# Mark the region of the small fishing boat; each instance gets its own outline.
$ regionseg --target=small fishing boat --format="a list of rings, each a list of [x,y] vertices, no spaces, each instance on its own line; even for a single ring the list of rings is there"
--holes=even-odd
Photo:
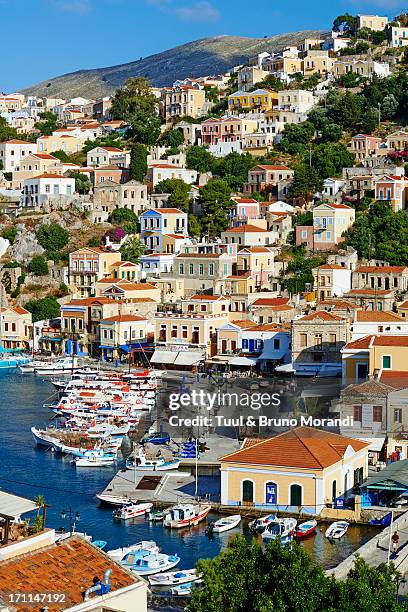
[[[191,595],[191,592],[193,588],[202,583],[202,580],[197,580],[197,581],[171,587],[170,591],[172,595],[186,597]]]
[[[156,445],[164,445],[169,443],[170,441],[170,437],[168,433],[162,432],[154,432],[147,435],[142,439],[142,444],[149,443]]]
[[[114,456],[103,455],[103,456],[91,455],[87,457],[76,458],[73,462],[76,467],[107,467],[112,465],[116,460]]]
[[[205,519],[211,509],[211,504],[206,504],[202,505],[198,504],[179,504],[165,512],[163,523],[166,526],[172,528],[180,528],[193,526]]]
[[[194,582],[202,578],[202,574],[197,574],[195,569],[190,569],[188,570],[180,570],[172,572],[167,572],[152,576],[149,580],[151,586],[158,587],[163,587],[176,586],[181,584],[190,583]]]
[[[296,519],[292,518],[280,518],[275,521],[269,523],[262,534],[262,538],[265,540],[274,540],[280,537],[281,543],[285,544],[289,542],[293,539],[293,534],[296,528],[297,523]]]
[[[122,520],[126,520],[134,518],[139,516],[144,515],[153,507],[153,503],[147,503],[135,504],[131,503],[121,507],[113,512],[113,517]]]
[[[93,545],[103,551],[107,544],[107,542],[103,540],[96,540],[92,542]]]
[[[97,499],[104,504],[119,507],[132,503],[132,499],[128,497],[115,495],[111,495],[107,493],[96,494]]]
[[[156,553],[160,552],[160,547],[153,541],[140,541],[138,543],[120,548],[115,549],[107,551],[108,556],[114,560],[118,562],[122,561],[128,553],[133,553],[142,551],[148,551],[150,555],[150,553]]]
[[[153,553],[141,556],[142,555],[131,553],[125,556],[124,560],[122,560],[121,565],[127,569],[129,569],[139,575],[151,575],[166,572],[179,564],[181,558],[176,554],[172,555],[168,555],[160,553]]]
[[[295,538],[302,539],[316,534],[317,521],[313,519],[302,523],[299,525],[297,527],[294,534]]]
[[[152,459],[148,459],[141,453],[136,459],[136,464],[133,458],[126,461],[126,468],[130,470],[134,470],[143,472],[148,471],[166,471],[176,469],[180,466],[180,459],[173,459],[167,460],[163,457]]]
[[[68,374],[80,370],[81,368],[77,359],[70,357],[64,357],[48,363],[42,364],[34,369],[36,375],[44,376],[46,375],[61,374]]]
[[[331,539],[339,539],[343,537],[347,531],[349,526],[349,523],[345,521],[336,521],[331,524],[328,528],[325,533],[326,538]]]
[[[277,520],[277,518],[276,514],[270,514],[263,517],[254,520],[250,522],[249,522],[248,526],[251,531],[259,533],[263,533],[263,532],[268,524]]]
[[[149,512],[147,516],[149,522],[154,522],[152,523],[158,522],[162,522],[164,517],[164,512],[161,510],[160,510],[153,512]]]
[[[219,533],[223,532],[228,531],[238,526],[241,521],[241,515],[231,515],[233,516],[225,517],[209,524],[206,530],[207,533]]]

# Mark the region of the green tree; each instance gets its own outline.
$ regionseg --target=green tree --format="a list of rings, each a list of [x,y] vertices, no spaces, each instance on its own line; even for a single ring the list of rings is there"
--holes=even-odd
[[[215,163],[215,158],[208,150],[203,147],[199,146],[192,146],[187,149],[186,156],[186,163],[188,168],[193,169],[201,173],[212,171]]]
[[[254,165],[254,158],[248,153],[242,154],[242,155],[236,152],[232,152],[221,159],[217,165],[214,164],[214,171],[228,183],[233,191],[242,191],[243,185],[248,179],[248,172]]]
[[[290,189],[290,198],[297,198],[301,197],[306,199],[307,201],[311,200],[314,193],[322,190],[322,181],[318,173],[314,167],[310,168],[307,164],[303,163],[296,166],[294,172],[294,177]]]
[[[155,185],[155,192],[158,193],[170,194],[168,201],[168,206],[171,207],[178,208],[186,212],[188,211],[190,198],[189,194],[191,187],[181,179],[164,179]]]
[[[65,151],[62,150],[52,151],[52,155],[58,159],[62,162],[66,162],[69,163],[71,162],[71,158],[69,156]]]
[[[381,114],[382,118],[386,119],[390,119],[394,118],[398,109],[398,102],[395,96],[392,93],[386,96],[385,96],[382,102],[381,107]]]
[[[355,162],[354,156],[343,143],[323,143],[314,148],[312,155],[312,161],[313,169],[317,171],[319,178],[324,179],[341,174],[343,168],[353,166]]]
[[[34,125],[35,129],[39,130],[43,136],[47,136],[51,135],[57,128],[57,116],[50,111],[46,111],[39,114],[41,121],[37,121]]]
[[[158,144],[162,146],[166,146],[172,149],[178,149],[184,142],[183,130],[175,128],[177,129],[168,129],[162,133],[158,140]]]
[[[68,174],[69,177],[75,179],[75,191],[80,194],[87,194],[91,191],[92,186],[91,182],[88,176],[84,173],[77,171],[70,171]]]
[[[277,91],[281,91],[285,86],[281,79],[278,78],[272,74],[270,74],[260,82],[255,85],[254,89],[261,88],[269,88],[277,92]]]
[[[36,236],[39,243],[46,251],[51,252],[59,251],[68,244],[70,236],[68,231],[60,225],[56,223],[50,224],[42,224],[36,231]]]
[[[138,220],[137,215],[131,209],[123,208],[119,208],[114,210],[113,210],[111,214],[109,219],[110,223],[119,225],[123,226],[123,225],[128,223],[132,223],[136,224]]]
[[[32,313],[33,323],[45,319],[51,319],[56,318],[60,316],[60,306],[58,302],[55,297],[49,296],[41,299],[28,301],[24,306],[28,311]]]
[[[17,228],[13,225],[4,230],[2,234],[2,237],[9,240],[10,244],[13,244],[16,238],[17,234]]]
[[[43,255],[33,256],[28,266],[28,271],[33,274],[37,276],[43,276],[48,274],[48,266],[47,261]]]
[[[105,135],[99,137],[93,140],[86,140],[81,152],[87,153],[97,147],[112,147],[120,149],[124,149],[124,143],[120,135],[116,132],[112,132],[112,133]]]
[[[336,33],[341,31],[350,36],[354,36],[357,30],[358,24],[357,17],[353,16],[348,13],[344,13],[346,14],[338,16],[334,19],[332,28]]]
[[[17,138],[21,138],[21,136],[20,136],[15,128],[10,127],[5,118],[0,116],[0,142],[3,142],[8,140]]]
[[[201,237],[203,232],[202,230],[202,226],[199,218],[194,214],[190,213],[188,217],[189,234],[194,237],[199,238]]]
[[[147,145],[154,145],[159,137],[161,123],[157,111],[158,101],[152,92],[152,87],[150,81],[144,77],[132,77],[126,81],[124,87],[116,91],[112,101],[111,114],[114,119],[121,119],[128,122],[131,127],[131,135],[136,142]]]
[[[201,221],[203,231],[207,233],[211,236],[219,236],[221,232],[227,229],[229,222],[228,216],[231,196],[231,189],[228,183],[222,179],[210,179],[208,182],[200,191],[198,202],[202,206],[203,213]]]
[[[122,255],[122,259],[126,261],[130,261],[137,264],[140,258],[143,254],[145,250],[145,246],[138,237],[133,235],[134,236],[129,236],[121,248],[120,251]]]
[[[131,179],[139,182],[143,183],[145,176],[146,176],[148,167],[147,162],[147,151],[146,147],[142,144],[134,144],[131,149],[130,174]]]

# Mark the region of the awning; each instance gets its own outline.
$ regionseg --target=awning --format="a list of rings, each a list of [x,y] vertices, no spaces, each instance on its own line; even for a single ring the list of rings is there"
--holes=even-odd
[[[233,357],[229,362],[229,365],[242,366],[247,367],[251,367],[256,365],[256,359],[253,359],[245,357],[235,356],[237,357]]]
[[[287,363],[289,364],[285,364],[277,366],[276,365],[275,371],[278,372],[286,373],[290,374],[291,373],[295,373],[295,370],[292,363]]]
[[[0,516],[13,519],[20,516],[25,513],[38,509],[37,505],[34,501],[21,497],[1,491],[0,492]]]
[[[284,352],[286,351],[270,350],[271,351],[266,350],[262,352],[262,353],[258,359],[259,360],[278,360],[284,357],[286,353]]]
[[[162,351],[156,350],[150,360],[151,363],[164,364],[172,364],[174,363],[177,356],[177,352],[166,351]]]
[[[180,365],[191,366],[196,365],[201,362],[205,360],[205,354],[200,352],[190,351],[184,351],[178,353],[174,363],[176,365]]]
[[[376,438],[362,437],[359,436],[358,439],[368,443],[371,445],[367,448],[368,451],[377,452],[381,452],[385,442],[385,436]]]

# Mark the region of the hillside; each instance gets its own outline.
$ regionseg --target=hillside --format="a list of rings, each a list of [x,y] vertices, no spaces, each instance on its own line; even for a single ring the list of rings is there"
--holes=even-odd
[[[324,34],[316,29],[277,35],[267,38],[245,38],[233,36],[221,36],[197,40],[133,62],[110,67],[87,70],[82,70],[56,77],[24,89],[21,93],[42,96],[60,96],[66,98],[77,96],[90,97],[94,98],[112,94],[119,87],[130,77],[147,76],[155,86],[171,85],[174,80],[191,76],[222,73],[234,66],[243,63],[261,51],[276,51],[287,45],[296,43],[306,37],[313,37]]]

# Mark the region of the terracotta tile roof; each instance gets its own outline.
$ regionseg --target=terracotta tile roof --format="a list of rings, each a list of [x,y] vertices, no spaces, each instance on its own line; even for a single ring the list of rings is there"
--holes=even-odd
[[[291,467],[320,470],[331,466],[341,461],[348,446],[352,447],[356,452],[368,447],[368,443],[352,438],[309,427],[299,427],[263,441],[220,458],[220,462],[238,463],[273,466]]]
[[[318,311],[312,312],[298,319],[298,321],[313,321],[317,319],[321,319],[327,321],[344,321],[345,319],[344,318],[326,311],[322,310],[323,311]]]
[[[249,438],[245,438],[241,446],[241,449],[246,448],[248,448],[254,445],[259,443],[261,440],[258,438],[253,438],[247,437]]]
[[[355,320],[357,322],[389,322],[396,323],[406,321],[401,316],[395,313],[388,311],[373,311],[357,310]]]
[[[357,340],[348,342],[343,348],[346,349],[368,349],[371,345],[372,340],[374,336],[370,335],[369,335],[362,338],[358,339]]]
[[[408,335],[404,336],[388,335],[380,336],[375,336],[374,343],[373,341],[373,346],[390,347],[408,347]]]
[[[252,232],[250,233],[261,232],[268,232],[268,230],[255,226],[256,225],[246,224],[248,225],[243,225],[239,227],[231,228],[227,230],[226,229],[226,233],[245,233]]]
[[[30,143],[27,141],[20,140],[16,139],[12,139],[1,143],[3,145],[11,144],[26,145],[30,145],[35,146],[35,143]]]
[[[327,299],[322,301],[318,304],[326,306],[333,306],[333,309],[351,309],[356,310],[360,309],[360,307],[352,303],[345,300],[337,299]]]
[[[238,254],[245,254],[245,252],[252,253],[269,253],[271,254],[272,252],[270,248],[265,246],[255,246],[251,247],[247,247],[239,251]]]
[[[260,324],[253,327],[251,325],[251,331],[277,331],[275,332],[284,331],[288,331],[285,329],[280,325],[276,323],[263,323],[265,324]]]
[[[220,295],[203,295],[195,294],[190,297],[190,300],[210,301],[227,300],[228,298],[224,296]]]
[[[348,269],[340,265],[334,264],[324,264],[318,267],[319,270],[346,270]]]
[[[106,318],[101,321],[102,323],[119,322],[137,322],[144,321],[148,320],[144,317],[136,315],[125,314],[123,315],[118,315]]]
[[[148,283],[134,283],[125,279],[105,278],[106,279],[101,279],[96,283],[101,283],[113,285],[116,285],[126,290],[147,290],[156,289],[155,285]]]
[[[249,198],[234,198],[234,197],[230,199],[238,204],[259,204],[259,202],[257,200]]]
[[[221,253],[180,253],[180,254],[176,256],[176,259],[185,257],[190,258],[218,258],[223,254]]]
[[[99,303],[104,304],[117,304],[121,303],[121,302],[112,298],[102,297],[92,297],[88,298],[80,298],[74,299],[66,304],[61,305],[62,310],[67,306],[71,306],[76,305],[81,306],[88,306]]]
[[[38,175],[32,178],[25,180],[28,182],[32,180],[43,179],[53,179],[70,180],[74,180],[69,178],[62,175],[57,174],[53,173],[43,173],[45,174]]]
[[[275,297],[277,298],[259,298],[252,302],[252,306],[278,306],[287,305],[289,301],[289,298],[279,297]]]
[[[22,314],[20,315],[26,314],[30,314],[30,312],[24,308],[20,306],[17,306],[12,309],[18,314]]]
[[[329,208],[336,209],[345,209],[352,210],[352,208],[351,207],[344,204],[336,203],[325,203],[324,206],[328,206]]]
[[[32,155],[38,158],[43,159],[47,159],[59,161],[55,156],[49,154],[39,153],[33,153]]]
[[[291,169],[290,168],[284,165],[257,165],[256,167],[251,170],[252,171],[256,170],[256,168],[260,168],[264,170],[274,171],[277,170],[277,171],[280,170],[288,171]]]
[[[401,303],[402,304],[397,304],[397,308],[400,309],[408,309],[408,300]]]
[[[256,327],[257,325],[254,321],[247,319],[242,319],[240,320],[235,320],[231,321],[231,325],[232,324],[243,329],[251,327]]]
[[[361,273],[402,273],[407,269],[406,266],[361,266],[356,269],[356,272]]]
[[[180,209],[174,208],[161,208],[157,209],[154,209],[155,212],[161,214],[186,214],[184,213]],[[145,211],[148,212],[150,211]]]
[[[49,612],[59,612],[59,610],[73,607],[83,603],[83,592],[93,585],[93,578],[97,575],[101,580],[107,568],[113,570],[110,579],[112,592],[137,583],[139,579],[114,562],[102,552],[79,536],[73,536],[59,544],[50,546],[0,563],[0,598],[7,603],[11,594],[17,592],[53,592],[64,593],[66,598],[63,606],[59,603],[46,603]],[[13,603],[11,607],[19,612],[32,612],[36,609],[40,609],[40,605],[35,606],[25,603]]]
[[[374,297],[379,296],[383,296],[388,295],[393,293],[393,290],[389,290],[361,289],[353,289],[343,295],[345,296],[357,296],[361,295],[372,296]]]
[[[111,152],[116,152],[125,153],[122,150],[116,147],[110,147],[102,146],[101,149],[104,150]]]
[[[123,168],[119,166],[112,164],[110,165],[109,165],[97,167],[94,168],[94,172],[106,171],[108,170],[124,172],[129,172],[129,169],[127,168]]]
[[[380,378],[381,383],[388,385],[395,389],[408,388],[408,371],[382,371]]]
[[[246,273],[240,274],[230,275],[226,277],[227,279],[244,280],[250,278],[252,274],[251,271],[247,271]]]
[[[355,385],[351,385],[345,389],[344,394],[347,395],[353,395],[357,394],[362,395],[373,395],[371,394],[386,396],[395,389],[391,386],[374,379]]]

